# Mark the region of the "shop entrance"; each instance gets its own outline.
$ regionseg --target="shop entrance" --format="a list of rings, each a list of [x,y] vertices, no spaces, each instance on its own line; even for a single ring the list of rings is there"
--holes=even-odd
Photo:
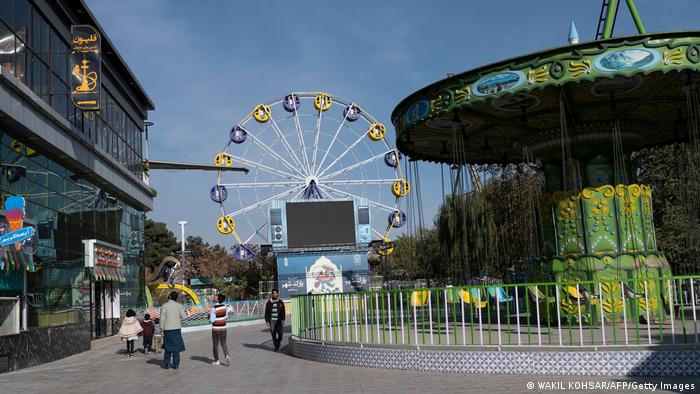
[[[114,327],[115,319],[119,317],[118,313],[114,314],[115,305],[118,309],[118,303],[115,299],[115,285],[110,281],[94,281],[92,288],[91,335],[93,339],[114,335],[116,332]]]

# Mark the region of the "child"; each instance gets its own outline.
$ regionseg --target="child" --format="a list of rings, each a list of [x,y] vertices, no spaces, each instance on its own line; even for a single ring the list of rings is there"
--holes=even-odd
[[[155,324],[153,320],[150,320],[150,314],[144,314],[144,320],[140,323],[143,330],[143,345],[144,351],[147,355],[151,353],[152,349],[152,345],[155,328]]]
[[[159,318],[154,319],[154,339],[155,353],[161,353],[162,341],[161,329],[159,323]]]
[[[126,340],[127,344],[127,355],[132,358],[134,354],[134,343],[138,336],[143,330],[141,326],[138,321],[135,317],[136,313],[130,309],[126,312],[126,316],[123,321],[118,333],[121,338]]]

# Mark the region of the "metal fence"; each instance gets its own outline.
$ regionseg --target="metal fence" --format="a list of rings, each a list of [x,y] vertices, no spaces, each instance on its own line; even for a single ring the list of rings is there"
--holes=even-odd
[[[634,279],[548,283],[536,283],[374,291],[365,292],[294,296],[292,300],[292,333],[302,339],[343,344],[403,346],[535,346],[540,347],[633,346],[698,344],[698,305],[700,301],[700,276],[679,276],[666,278],[649,277]]]
[[[243,301],[227,301],[223,303],[231,306],[232,312],[226,322],[234,322],[259,319],[264,317],[265,304],[267,300],[247,300]],[[183,327],[188,327],[204,325],[209,325],[209,312],[212,305],[185,304],[185,308],[189,316],[182,320]],[[121,316],[125,315],[126,310],[133,309],[137,312],[137,316],[141,318],[147,313],[154,319],[160,317],[160,307],[135,308],[135,307],[122,306],[121,311]]]

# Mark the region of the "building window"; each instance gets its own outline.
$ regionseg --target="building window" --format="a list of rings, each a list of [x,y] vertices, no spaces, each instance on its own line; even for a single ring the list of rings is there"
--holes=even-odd
[[[26,0],[0,0],[0,64],[5,72],[12,74],[30,88],[93,143],[140,178],[142,170],[141,166],[130,165],[141,161],[141,127],[142,119],[133,120],[102,85],[102,109],[98,112],[84,112],[75,108],[70,98],[71,64],[70,47],[61,37],[41,13]]]

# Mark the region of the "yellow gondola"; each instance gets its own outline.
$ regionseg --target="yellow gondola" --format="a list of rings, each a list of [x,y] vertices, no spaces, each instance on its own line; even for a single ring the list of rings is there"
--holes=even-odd
[[[404,197],[409,194],[410,189],[410,185],[408,181],[404,179],[400,179],[402,180],[397,180],[393,182],[392,187],[392,193],[393,193],[395,197]]]
[[[223,152],[216,154],[214,161],[215,166],[225,167],[232,167],[233,165],[233,156],[227,153]]]
[[[319,93],[314,99],[314,105],[316,109],[316,110],[325,112],[326,111],[330,108],[332,104],[332,100],[330,96],[326,94],[322,93]]]
[[[268,121],[269,121],[270,117],[271,111],[269,106],[264,104],[258,104],[253,111],[253,115],[254,119],[260,123],[264,123]]]
[[[221,233],[225,235],[230,234],[234,231],[235,224],[233,219],[229,216],[221,216],[217,221],[217,230]]]
[[[370,127],[368,131],[368,137],[373,141],[379,141],[383,139],[386,133],[386,128],[383,124],[379,123],[375,123],[370,126]]]

